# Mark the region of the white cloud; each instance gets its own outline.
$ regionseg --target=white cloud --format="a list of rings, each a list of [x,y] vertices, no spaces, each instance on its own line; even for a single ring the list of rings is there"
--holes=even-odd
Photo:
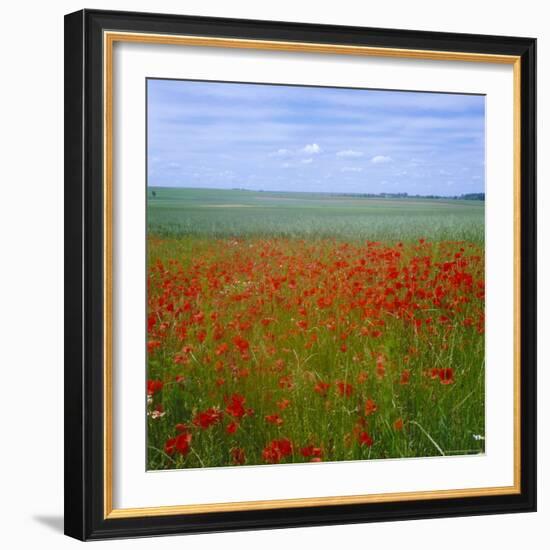
[[[311,144],[309,144],[305,146],[302,150],[303,153],[312,154],[317,154],[321,152],[321,149],[319,145],[315,143]]]
[[[371,158],[371,162],[375,164],[387,163],[392,162],[393,159],[389,156],[379,155],[377,155]]]
[[[359,167],[344,167],[340,170],[343,172],[362,172],[363,169]]]
[[[308,159],[303,159],[301,162],[304,164],[310,164],[314,161],[313,160],[312,158],[306,158]]]
[[[350,150],[342,150],[337,152],[336,155],[342,157],[360,157],[364,156],[364,152],[348,149]]]

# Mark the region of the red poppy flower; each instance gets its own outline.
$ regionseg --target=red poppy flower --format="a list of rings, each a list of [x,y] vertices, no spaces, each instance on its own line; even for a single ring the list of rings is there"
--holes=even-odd
[[[176,449],[180,454],[185,455],[190,451],[190,446],[192,438],[192,433],[183,433],[176,437],[175,445]]]
[[[147,394],[152,396],[153,395],[162,390],[164,383],[160,380],[148,380],[147,385]]]
[[[322,382],[318,382],[314,387],[314,391],[321,395],[321,396],[326,397],[327,394],[330,387],[329,383]]]
[[[230,398],[226,400],[227,406],[225,410],[228,414],[238,419],[242,418],[246,414],[246,410],[244,406],[246,400],[245,397],[239,394],[233,394]]]
[[[358,440],[360,445],[368,446],[368,447],[372,446],[374,442],[372,438],[366,431],[363,431],[358,434]]]
[[[149,340],[147,344],[147,350],[150,355],[155,349],[157,349],[161,347],[161,342],[157,340]]]
[[[176,438],[169,438],[165,443],[164,450],[168,455],[172,456],[175,452],[176,448],[175,449]]]
[[[373,399],[367,399],[366,404],[365,402],[364,412],[367,417],[377,411],[377,406]]]
[[[350,384],[348,384],[343,381],[337,381],[336,383],[340,396],[347,397],[351,397],[351,396],[353,392],[353,386]]]
[[[148,316],[147,321],[148,333],[151,333],[156,324],[158,319],[157,316],[158,315],[152,314]]]
[[[410,370],[406,369],[402,371],[400,379],[400,383],[401,385],[405,385],[409,384],[410,380]]]
[[[279,379],[279,387],[285,389],[291,389],[294,387],[294,383],[291,375],[286,375],[288,376],[284,376]]]
[[[173,438],[171,438],[166,441],[164,450],[168,455],[172,456],[176,452],[180,453],[180,454],[185,456],[190,450],[190,446],[192,438],[192,433],[183,433]]]
[[[277,407],[282,411],[289,407],[291,403],[289,399],[283,398],[285,399],[281,399],[277,404]]]
[[[440,372],[439,368],[433,368],[429,370],[429,375],[431,379],[437,379],[439,376],[439,372]]]
[[[233,342],[234,344],[241,353],[242,354],[248,351],[248,350],[250,346],[248,341],[241,336],[238,335],[233,338]]]
[[[199,312],[195,314],[191,316],[193,323],[199,324],[203,322],[205,316],[203,312]]]
[[[332,299],[331,299],[327,297],[321,297],[317,300],[317,304],[320,309],[322,309],[330,307],[332,304]]]
[[[225,354],[228,351],[229,347],[227,343],[221,343],[216,349],[215,354],[218,356]]]
[[[270,415],[266,415],[265,417],[266,421],[273,424],[277,426],[281,426],[283,423],[283,419],[277,414],[274,414]]]
[[[283,438],[285,439],[274,440],[269,443],[264,449],[262,453],[262,457],[265,462],[274,464],[279,462],[283,459],[292,454],[293,450],[292,444],[289,439]]]
[[[394,423],[393,425],[395,430],[397,431],[401,431],[403,428],[404,423],[403,422],[402,418],[398,418]]]
[[[230,434],[234,434],[237,430],[239,425],[237,422],[232,422],[226,426],[226,433]]]
[[[309,458],[318,458],[322,457],[322,450],[320,447],[316,447],[312,445],[308,445],[310,446],[305,447],[300,450],[300,452],[304,457]]]
[[[193,424],[203,429],[206,429],[220,422],[223,414],[219,409],[213,407],[199,413],[195,416],[193,420]]]
[[[441,384],[448,385],[448,384],[452,384],[454,381],[454,372],[452,368],[443,368],[439,370],[439,376]]]

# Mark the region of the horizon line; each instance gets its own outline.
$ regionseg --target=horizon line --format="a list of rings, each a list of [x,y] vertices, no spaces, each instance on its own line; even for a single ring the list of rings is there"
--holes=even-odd
[[[242,191],[260,193],[310,194],[339,195],[345,196],[354,195],[358,196],[365,195],[400,195],[412,197],[439,197],[448,198],[480,194],[485,195],[485,190],[481,191],[474,191],[466,193],[444,195],[435,193],[423,194],[418,193],[414,194],[405,191],[387,192],[371,192],[367,191],[361,192],[333,191],[296,191],[276,189],[252,189],[237,187],[226,188],[226,187],[180,186],[152,185],[147,184],[147,188],[176,189],[216,190],[217,191]]]

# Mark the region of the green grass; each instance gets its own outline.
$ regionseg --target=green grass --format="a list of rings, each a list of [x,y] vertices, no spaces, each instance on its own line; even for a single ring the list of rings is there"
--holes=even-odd
[[[321,448],[324,461],[417,457],[483,453],[484,441],[474,436],[484,435],[484,337],[482,327],[484,304],[480,291],[484,273],[483,250],[479,244],[430,242],[409,245],[349,243],[337,240],[250,237],[236,240],[189,235],[176,237],[150,237],[148,249],[149,292],[148,315],[154,324],[149,332],[149,342],[161,343],[148,357],[148,379],[162,381],[165,386],[150,399],[149,412],[161,405],[162,417],[148,419],[148,469],[194,468],[232,465],[231,453],[236,447],[246,452],[246,464],[265,464],[263,453],[270,441],[288,437],[295,451],[282,462],[305,462],[299,450],[309,445]],[[222,421],[204,430],[192,424],[199,413],[213,407],[225,411],[228,396],[241,394],[255,413],[242,418],[236,434],[225,433],[233,418],[225,412]],[[190,452],[167,454],[165,443],[178,434],[177,424],[186,424],[192,436]],[[454,382],[446,385],[429,373],[432,369],[453,368]],[[250,342],[250,353],[242,355],[233,343],[237,335]],[[367,431],[374,441],[371,446],[359,444],[356,430]],[[350,397],[339,395],[339,380],[354,386]],[[321,396],[313,389],[318,381],[331,384],[326,396]],[[266,415],[279,413],[284,423],[278,427],[266,422]],[[376,402],[377,412],[364,416],[365,404],[369,398]],[[333,298],[329,307],[319,308],[318,298],[329,295]],[[409,313],[424,323],[418,331],[409,321]],[[458,274],[472,275],[473,286],[457,279]],[[436,302],[434,288],[443,287],[444,297]],[[277,404],[288,398],[291,406],[281,411]],[[410,289],[423,289],[423,293],[407,299]],[[384,375],[378,371],[378,356],[383,356]],[[291,388],[280,384],[283,377],[292,380]],[[404,370],[410,373],[406,384],[401,383]],[[395,429],[397,419],[403,420],[403,429]],[[218,355],[219,346],[225,343],[228,349]],[[299,327],[298,321],[307,319],[307,326]],[[266,328],[263,319],[274,319]],[[430,266],[416,270],[415,265]],[[473,318],[473,326],[464,322]]]
[[[260,192],[237,190],[158,188],[148,188],[148,230],[150,234],[169,236],[191,235],[223,238],[228,237],[294,237],[316,239],[331,237],[350,240],[412,241],[422,238],[441,241],[458,240],[480,243],[484,242],[484,202],[436,199],[395,199],[367,198],[309,193]]]

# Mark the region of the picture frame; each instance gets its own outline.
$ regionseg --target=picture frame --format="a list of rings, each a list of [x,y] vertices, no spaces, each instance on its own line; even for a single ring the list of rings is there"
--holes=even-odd
[[[65,16],[65,534],[83,540],[274,528],[536,511],[536,67],[536,39],[247,20],[142,13],[84,10]],[[113,281],[113,265],[122,260],[112,235],[117,222],[116,168],[124,161],[119,159],[112,129],[116,118],[115,82],[121,87],[120,68],[112,62],[116,44],[133,43],[144,49],[157,45],[214,49],[219,52],[283,52],[287,56],[322,56],[338,59],[392,59],[480,65],[480,73],[490,66],[507,66],[512,70],[513,94],[513,158],[506,159],[513,167],[513,196],[508,197],[514,207],[504,214],[513,226],[513,242],[502,243],[513,251],[513,263],[507,272],[513,279],[513,323],[512,392],[508,404],[513,414],[509,427],[513,443],[509,459],[513,462],[513,483],[501,486],[396,491],[338,496],[331,494],[309,497],[187,504],[122,507],[113,506],[114,493],[119,482],[113,466],[114,436],[113,421],[116,369],[115,352],[120,343],[113,337],[117,287]],[[145,157],[135,162],[145,174]],[[161,474],[148,474],[155,484]],[[489,385],[488,392],[499,391]]]

